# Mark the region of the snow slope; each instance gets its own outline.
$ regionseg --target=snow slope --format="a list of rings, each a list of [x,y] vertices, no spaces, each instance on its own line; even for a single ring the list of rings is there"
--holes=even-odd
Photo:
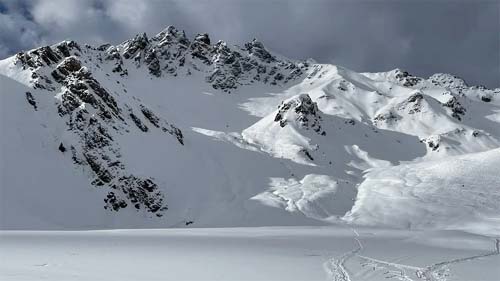
[[[50,232],[30,231],[0,231],[0,279],[13,281],[24,280],[220,280],[398,280],[414,281],[421,280],[491,281],[498,280],[500,256],[498,250],[498,240],[483,236],[456,231],[401,231],[372,228],[316,227],[261,227],[255,228],[136,230]]]
[[[91,227],[97,219],[112,221],[111,217],[102,212],[101,199],[104,195],[101,190],[88,188],[88,176],[82,171],[74,168],[71,161],[58,152],[55,142],[64,135],[65,124],[57,118],[51,118],[49,113],[55,105],[50,101],[44,103],[40,101],[37,105],[37,111],[27,102],[25,93],[30,92],[35,98],[45,93],[30,88],[0,74],[1,93],[0,98],[0,129],[2,133],[0,152],[2,161],[0,162],[1,188],[0,220],[3,226],[9,226],[15,228],[44,228],[53,224],[64,228],[69,222],[68,218],[72,216],[80,220],[78,224],[82,227]]]
[[[407,164],[383,169],[372,169],[365,175],[365,179],[360,186],[356,203],[352,209],[346,217],[348,221],[361,224],[398,226],[412,228],[422,228],[446,225],[453,228],[468,228],[472,231],[482,224],[492,226],[491,233],[498,233],[500,224],[498,213],[500,206],[500,193],[498,189],[499,176],[497,172],[500,165],[500,148],[489,151],[446,158],[438,160]]]
[[[500,206],[495,202],[500,191],[500,179],[495,171],[500,140],[500,90],[468,85],[461,79],[448,74],[436,74],[424,80],[399,69],[377,73],[357,73],[339,66],[291,60],[270,52],[257,39],[237,47],[221,41],[213,43],[206,33],[190,38],[172,26],[153,36],[138,35],[115,46],[107,44],[95,47],[67,41],[17,54],[0,62],[0,127],[2,131],[0,187],[0,229],[77,229],[296,225],[319,225],[345,223],[407,227],[463,228],[473,223],[484,232],[493,233],[500,216]]]

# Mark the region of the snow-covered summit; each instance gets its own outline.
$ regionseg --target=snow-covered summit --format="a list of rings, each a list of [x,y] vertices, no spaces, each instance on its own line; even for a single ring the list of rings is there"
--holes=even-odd
[[[312,101],[308,94],[300,94],[299,96],[295,97],[288,101],[282,103],[278,109],[278,112],[274,118],[274,122],[279,122],[281,127],[285,127],[289,121],[295,123],[301,127],[307,129],[312,129],[316,132],[324,135],[325,133],[321,129],[321,116],[319,116],[319,111],[316,103]]]
[[[146,68],[152,76],[159,77],[185,75],[190,75],[194,72],[201,72],[205,77],[206,81],[212,84],[213,88],[230,92],[239,86],[259,82],[275,85],[284,84],[299,77],[307,68],[307,63],[291,61],[274,56],[265,48],[263,44],[255,39],[241,47],[237,46],[229,46],[221,40],[212,45],[208,34],[199,34],[191,39],[187,37],[184,31],[179,31],[174,26],[170,26],[150,39],[146,33],[140,34],[116,46],[106,44],[96,47],[88,45],[81,45],[74,41],[64,41],[55,45],[38,48],[30,51],[17,54],[14,59],[14,64],[37,73],[44,72],[40,70],[60,62],[64,58],[71,56],[79,57],[92,67],[100,68],[111,67],[111,72],[124,76],[128,75],[130,68]],[[30,81],[37,87],[51,89],[52,76],[46,75],[39,76],[35,74]]]

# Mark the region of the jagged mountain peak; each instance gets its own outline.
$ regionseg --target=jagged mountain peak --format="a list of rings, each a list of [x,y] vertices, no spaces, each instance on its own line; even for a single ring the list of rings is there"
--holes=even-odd
[[[465,88],[469,87],[465,81],[461,78],[457,76],[451,74],[441,73],[435,73],[428,78],[428,80],[432,82],[433,84],[445,87],[460,88]]]
[[[17,54],[18,60],[23,68],[29,67],[35,76],[43,72],[40,68],[59,63],[62,59],[71,55],[81,57],[82,62],[90,69],[98,71],[107,65],[112,65],[112,72],[118,74],[123,77],[129,75],[130,68],[146,69],[154,77],[182,76],[199,73],[205,77],[206,82],[210,83],[214,89],[230,92],[241,86],[256,83],[262,83],[274,85],[282,85],[301,76],[306,70],[309,64],[276,57],[266,50],[262,43],[255,40],[244,45],[244,47],[228,46],[224,41],[220,41],[213,45],[208,34],[204,33],[198,34],[192,40],[188,39],[183,31],[179,31],[174,26],[170,26],[150,39],[144,32],[116,46],[106,44],[96,47],[88,45],[82,47],[73,41],[69,41]],[[33,79],[33,83],[41,87],[51,88],[49,76],[44,76],[41,80]]]
[[[316,102],[313,102],[309,95],[304,93],[285,101],[279,106],[278,111],[274,119],[275,122],[279,122],[280,126],[284,127],[290,122],[296,123],[300,127],[306,129],[311,129],[320,134],[326,134],[321,128],[321,117]]]
[[[415,76],[411,74],[407,71],[397,68],[389,72],[393,78],[397,81],[402,85],[406,87],[410,87],[415,86],[423,80],[422,78]]]
[[[6,193],[10,203],[7,216],[24,212],[21,202],[59,204],[72,210],[91,225],[113,225],[123,227],[152,226],[177,226],[194,223],[203,226],[260,225],[277,221],[289,224],[339,222],[358,200],[356,186],[364,182],[363,175],[371,169],[386,169],[406,163],[420,163],[465,154],[486,151],[500,147],[500,90],[469,86],[461,79],[447,74],[436,74],[425,80],[400,69],[376,73],[358,73],[340,66],[288,59],[272,52],[256,39],[239,46],[213,40],[206,32],[190,36],[170,25],[156,35],[139,34],[117,45],[106,44],[96,47],[69,40],[23,52],[0,62],[0,81],[8,93],[2,93],[2,103],[12,105],[0,120],[8,139],[13,139],[4,158],[13,165],[7,167],[6,185],[30,189],[22,194],[32,194],[36,187],[24,176],[14,176],[17,169],[35,171],[43,159],[45,166],[31,177],[47,188],[47,194],[21,199],[9,188]],[[66,186],[82,196],[76,203],[58,186]],[[60,221],[71,226],[74,220],[62,216]],[[90,216],[82,210],[90,209],[98,215]],[[51,216],[59,216],[51,210],[43,209]],[[425,211],[437,216],[432,209]]]
[[[194,41],[201,42],[207,45],[210,45],[211,43],[208,33],[203,33],[201,34],[197,34],[194,39]]]
[[[156,35],[155,38],[162,39],[166,36],[181,37],[186,37],[185,31],[181,30],[178,30],[175,26],[169,25]]]

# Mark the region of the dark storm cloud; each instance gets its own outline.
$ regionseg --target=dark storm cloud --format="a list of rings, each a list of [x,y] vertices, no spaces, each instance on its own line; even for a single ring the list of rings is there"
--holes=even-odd
[[[11,55],[17,51],[70,38],[83,42],[97,44],[105,42],[118,43],[140,32],[155,34],[168,25],[174,25],[192,35],[201,32],[208,32],[214,40],[223,39],[230,43],[240,44],[256,37],[265,43],[267,47],[288,57],[303,59],[311,57],[319,62],[339,64],[357,71],[382,71],[399,67],[421,76],[428,76],[436,72],[453,73],[464,78],[471,84],[484,84],[490,87],[500,87],[500,1],[397,1],[393,0],[351,1],[330,1],[314,0],[280,1],[276,0],[200,1],[179,0],[159,1],[112,0],[40,0],[32,1],[0,0],[0,57]]]

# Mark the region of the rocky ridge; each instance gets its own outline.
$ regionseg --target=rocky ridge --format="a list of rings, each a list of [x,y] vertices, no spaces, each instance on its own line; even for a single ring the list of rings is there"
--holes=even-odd
[[[5,121],[10,136],[21,142],[20,147],[38,148],[38,138],[41,150],[50,148],[42,158],[55,167],[64,162],[74,170],[65,170],[64,176],[70,178],[61,185],[71,185],[78,176],[78,188],[90,186],[87,205],[97,202],[100,215],[88,218],[92,225],[95,218],[122,219],[134,226],[236,225],[258,225],[279,222],[295,224],[302,219],[326,222],[340,219],[357,199],[355,186],[363,181],[363,174],[373,168],[382,169],[405,162],[425,161],[493,149],[500,146],[500,136],[498,111],[500,90],[468,85],[463,79],[447,74],[436,74],[428,78],[421,78],[399,69],[376,73],[358,73],[338,66],[290,60],[268,51],[261,42],[254,40],[240,46],[231,46],[222,41],[215,42],[205,33],[190,37],[172,26],[155,35],[140,34],[118,45],[89,46],[67,41],[21,53],[0,62],[1,81],[14,90],[8,104],[22,103],[10,115],[24,122],[18,129]],[[309,185],[298,188],[292,185],[307,178],[313,178],[316,193],[304,200],[294,191],[307,190]],[[264,200],[264,204],[292,212],[301,212],[306,218],[268,209],[254,202],[255,197]],[[280,193],[273,189],[269,182],[280,182]],[[40,182],[46,187],[52,183],[39,175]],[[31,186],[29,182],[21,184],[13,179],[12,186]],[[54,196],[41,202],[60,200],[54,191]],[[25,142],[30,131],[38,134]],[[74,201],[61,195],[65,203]],[[273,215],[262,216],[261,209]],[[58,171],[46,175],[58,177]]]
[[[104,201],[104,208],[114,211],[131,206],[138,210],[143,209],[160,217],[167,208],[165,196],[160,190],[154,178],[144,177],[132,174],[128,170],[127,165],[121,161],[120,147],[114,142],[115,135],[126,134],[135,128],[144,133],[154,129],[159,130],[176,138],[180,145],[184,145],[184,136],[181,129],[162,118],[142,103],[128,104],[117,101],[117,92],[111,92],[96,79],[90,69],[104,69],[108,67],[112,70],[105,76],[118,75],[119,79],[127,79],[130,67],[143,68],[153,77],[159,79],[166,76],[192,75],[194,71],[201,73],[213,89],[229,93],[236,88],[254,83],[261,83],[273,85],[284,84],[301,76],[307,68],[307,63],[280,60],[266,50],[262,43],[255,39],[241,47],[236,46],[230,47],[222,40],[212,45],[208,34],[198,34],[192,39],[188,39],[185,33],[171,26],[149,39],[145,32],[116,46],[106,44],[96,47],[88,45],[82,46],[74,41],[64,41],[57,44],[19,53],[15,56],[14,65],[30,73],[30,83],[33,88],[55,93],[57,101],[58,115],[66,120],[67,130],[76,136],[77,143],[59,143],[59,152],[70,153],[75,165],[87,167],[92,174],[91,184],[98,187],[107,187],[109,191]],[[26,95],[27,102],[37,111],[36,99],[28,91]]]

